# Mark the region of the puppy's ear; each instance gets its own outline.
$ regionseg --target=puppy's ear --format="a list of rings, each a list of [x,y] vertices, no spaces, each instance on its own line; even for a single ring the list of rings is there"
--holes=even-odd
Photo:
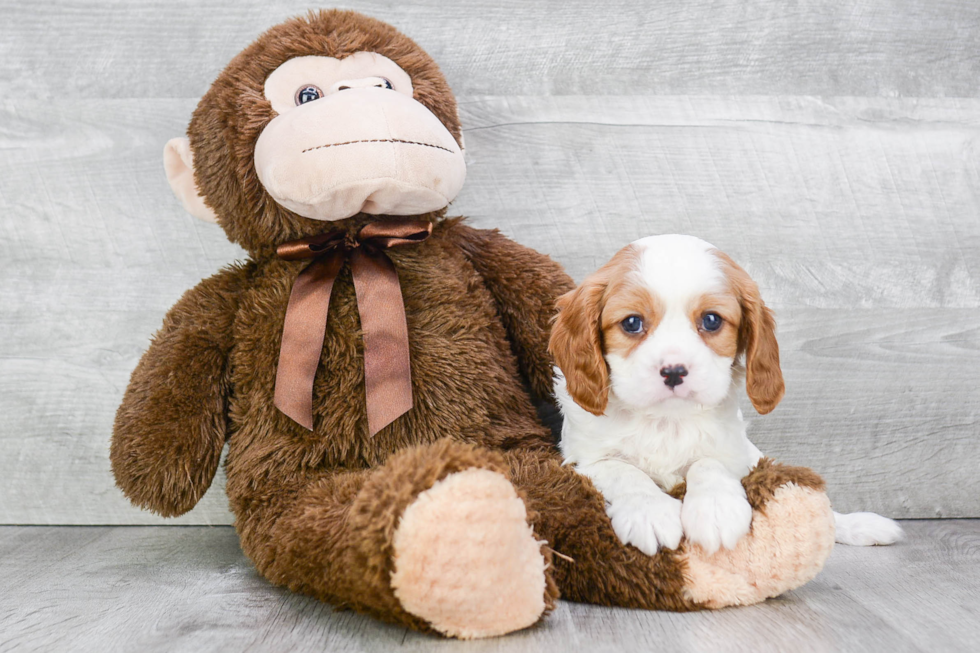
[[[739,330],[739,350],[745,354],[745,391],[757,411],[762,415],[771,412],[778,405],[786,391],[786,386],[783,382],[783,372],[779,365],[779,345],[776,341],[776,320],[759,293],[759,287],[745,271],[733,262],[738,271],[741,272],[739,283],[735,285],[742,308],[742,324]]]
[[[772,311],[764,304],[757,285],[746,272],[725,254],[717,252],[724,263],[741,307],[742,319],[739,331],[738,353],[744,355],[746,371],[746,392],[756,410],[761,414],[767,414],[775,408],[784,396],[785,386],[780,366],[778,345],[775,335],[775,321]]]
[[[577,288],[559,298],[557,304],[560,311],[555,320],[549,343],[549,351],[565,377],[567,390],[574,401],[584,409],[595,415],[602,415],[608,403],[609,381],[609,372],[603,356],[600,327],[601,305],[607,283],[604,274],[596,273],[589,277]]]
[[[746,391],[753,405],[760,414],[770,413],[778,404],[785,394],[785,386],[780,366],[778,346],[775,336],[775,323],[772,311],[759,300],[743,306],[743,317],[745,324]]]

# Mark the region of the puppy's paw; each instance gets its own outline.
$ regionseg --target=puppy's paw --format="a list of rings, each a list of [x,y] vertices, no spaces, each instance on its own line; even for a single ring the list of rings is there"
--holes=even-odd
[[[611,520],[613,528],[620,541],[626,544],[631,544],[647,555],[654,555],[661,547],[673,549],[679,545],[683,532],[681,521],[682,502],[665,494],[638,493],[622,496],[607,506],[607,514]]]
[[[897,522],[874,513],[866,512],[845,514],[834,513],[836,532],[836,542],[848,545],[860,546],[890,545],[904,538],[904,532]]]
[[[686,495],[681,510],[681,517],[684,533],[689,541],[700,546],[709,555],[714,553],[721,547],[732,550],[741,538],[749,532],[752,518],[752,509],[743,495],[731,492],[701,492]]]

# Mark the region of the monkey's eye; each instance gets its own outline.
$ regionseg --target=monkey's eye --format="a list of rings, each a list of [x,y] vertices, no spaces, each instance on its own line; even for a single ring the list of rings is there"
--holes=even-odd
[[[386,78],[381,77],[382,83],[375,85],[378,87],[387,89],[392,90],[393,88],[391,81]]]
[[[632,315],[621,321],[621,326],[624,331],[629,334],[637,334],[642,332],[644,324],[642,318],[636,315]]]
[[[702,323],[701,325],[704,331],[710,332],[714,332],[720,329],[723,323],[723,318],[715,312],[708,312],[702,316]]]
[[[323,97],[323,93],[317,86],[310,84],[311,85],[306,85],[298,89],[295,95],[295,101],[296,105],[300,105],[319,99]]]

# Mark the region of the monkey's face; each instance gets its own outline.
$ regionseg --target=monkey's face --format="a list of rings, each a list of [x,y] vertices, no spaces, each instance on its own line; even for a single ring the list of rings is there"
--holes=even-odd
[[[279,243],[324,232],[323,221],[339,220],[360,214],[417,215],[441,213],[461,188],[465,175],[456,102],[436,63],[412,41],[387,24],[350,11],[331,10],[312,13],[269,29],[228,64],[199,103],[185,138],[171,139],[164,151],[165,166],[173,191],[192,215],[219,223],[231,239],[254,253],[274,251]]]
[[[259,181],[277,203],[302,216],[318,220],[338,220],[363,212],[371,214],[417,215],[442,209],[456,196],[466,175],[462,152],[452,135],[432,112],[413,98],[412,80],[405,71],[388,58],[374,52],[358,52],[343,59],[321,56],[304,56],[287,60],[266,78],[263,93],[277,115],[264,127],[255,145],[254,162]]]

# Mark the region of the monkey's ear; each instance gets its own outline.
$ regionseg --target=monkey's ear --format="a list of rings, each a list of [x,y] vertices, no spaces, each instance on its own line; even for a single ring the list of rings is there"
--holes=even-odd
[[[460,132],[460,137],[459,144],[461,151],[465,152],[465,142],[464,144],[465,136],[461,129]],[[457,124],[462,124],[459,108],[457,104],[456,112]]]
[[[194,181],[193,154],[187,137],[179,137],[171,139],[164,147],[164,168],[172,190],[187,212],[199,219],[213,223],[217,223],[217,217],[213,210],[205,204]]]

